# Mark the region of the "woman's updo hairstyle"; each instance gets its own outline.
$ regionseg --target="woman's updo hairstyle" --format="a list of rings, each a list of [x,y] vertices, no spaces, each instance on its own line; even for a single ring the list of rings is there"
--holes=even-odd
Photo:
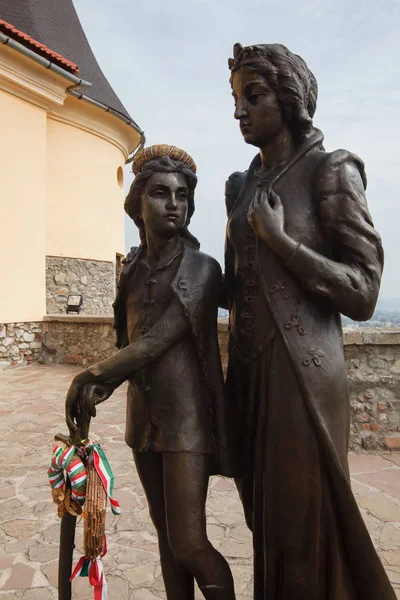
[[[233,50],[234,58],[229,59],[228,63],[232,74],[242,66],[256,71],[265,77],[269,85],[275,92],[285,120],[290,125],[295,139],[300,142],[314,132],[313,117],[315,113],[318,93],[318,88],[316,79],[304,60],[299,56],[293,53],[282,44],[263,44],[244,47],[236,43]]]

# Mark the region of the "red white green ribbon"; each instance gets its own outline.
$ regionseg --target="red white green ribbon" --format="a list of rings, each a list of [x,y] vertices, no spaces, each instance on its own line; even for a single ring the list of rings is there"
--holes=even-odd
[[[65,482],[64,471],[71,483],[71,496],[82,504],[85,500],[87,477],[87,471],[81,459],[77,453],[73,445],[64,449],[60,445],[56,445],[53,450],[53,457],[48,470],[49,483],[54,490],[63,486]]]
[[[114,480],[114,475],[105,453],[99,444],[95,444],[91,443],[91,447],[93,451],[94,463],[97,472],[103,484],[105,490],[110,501],[112,513],[118,516],[122,513],[118,501],[113,498]]]
[[[64,450],[58,444],[53,451],[53,459],[48,471],[50,484],[54,489],[63,486],[65,482],[64,470],[71,482],[71,495],[83,503],[85,499],[87,476],[87,471],[74,446],[70,446]],[[71,576],[70,581],[79,576],[89,578],[90,585],[94,586],[94,600],[107,600],[107,585],[101,558],[107,553],[106,535],[104,538],[103,550],[100,556],[92,559],[81,556]],[[113,515],[121,515],[121,510],[118,501],[113,498],[114,484],[114,475],[105,453],[99,444],[94,444],[90,439],[84,447],[85,451],[88,447],[92,452],[95,469],[101,480],[110,502]]]
[[[81,557],[74,570],[71,577],[71,581],[78,576],[88,576],[90,584],[94,587],[94,600],[107,600],[107,586],[101,558],[106,555],[107,549],[106,536],[104,536],[104,543],[103,550],[100,556],[94,559],[89,559],[85,557]],[[84,448],[89,448],[92,452],[95,469],[101,480],[110,502],[112,511],[114,515],[121,515],[121,510],[118,501],[113,498],[114,480],[114,475],[105,453],[99,444],[95,444],[90,439]]]
[[[88,577],[90,585],[94,587],[94,600],[107,600],[107,586],[102,560],[107,551],[106,536],[104,536],[104,545],[103,550],[100,556],[94,559],[88,559],[84,557],[80,558],[71,576],[70,581],[72,582],[77,576]]]
[[[85,467],[74,446],[70,446],[65,449],[58,445],[56,445],[53,451],[53,458],[48,471],[49,482],[52,488],[58,488],[63,486],[65,482],[64,470],[71,483],[71,496],[83,504],[85,500],[87,477],[87,472]],[[105,490],[110,501],[112,513],[118,517],[121,513],[119,502],[113,498],[114,484],[114,475],[105,453],[99,444],[95,444],[90,439],[84,448],[90,448],[93,453],[93,458],[96,471],[102,482]]]

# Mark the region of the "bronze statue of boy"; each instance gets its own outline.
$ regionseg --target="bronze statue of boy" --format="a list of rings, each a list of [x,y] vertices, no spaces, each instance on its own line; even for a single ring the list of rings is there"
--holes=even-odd
[[[205,506],[209,475],[215,473],[233,476],[233,462],[230,453],[230,416],[225,394],[217,337],[217,310],[221,276],[220,267],[215,260],[199,251],[199,243],[187,230],[194,208],[194,192],[197,181],[195,164],[188,154],[173,146],[160,145],[144,149],[134,158],[133,169],[136,176],[125,202],[125,210],[139,228],[141,245],[127,256],[121,275],[114,305],[118,352],[110,358],[92,366],[75,377],[67,394],[66,417],[71,434],[77,430],[75,420],[79,408],[95,416],[95,406],[109,397],[122,382],[129,380],[127,407],[126,442],[133,450],[134,460],[149,503],[151,517],[157,531],[163,576],[168,600],[194,600],[194,578],[207,600],[235,600],[232,576],[227,562],[211,545],[206,535]]]

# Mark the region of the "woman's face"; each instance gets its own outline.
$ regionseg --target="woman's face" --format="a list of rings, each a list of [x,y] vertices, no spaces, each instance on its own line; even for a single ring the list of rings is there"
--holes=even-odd
[[[280,133],[283,127],[283,119],[281,110],[276,95],[275,91],[271,89],[265,77],[256,71],[245,67],[241,67],[234,72],[232,76],[232,93],[235,103],[235,108],[234,117],[239,121],[240,129],[246,143],[253,145],[260,148],[265,146]]]
[[[146,230],[156,235],[163,237],[169,237],[173,236],[183,228],[187,220],[189,191],[186,179],[184,175],[180,173],[167,173],[157,172],[152,174],[141,196],[141,216]]]

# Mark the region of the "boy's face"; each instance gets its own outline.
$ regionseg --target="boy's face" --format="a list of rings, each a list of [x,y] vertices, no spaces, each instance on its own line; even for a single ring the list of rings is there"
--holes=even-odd
[[[146,230],[153,234],[164,237],[173,237],[185,225],[188,212],[188,187],[185,177],[180,173],[154,173],[148,181],[141,198],[141,216]]]

